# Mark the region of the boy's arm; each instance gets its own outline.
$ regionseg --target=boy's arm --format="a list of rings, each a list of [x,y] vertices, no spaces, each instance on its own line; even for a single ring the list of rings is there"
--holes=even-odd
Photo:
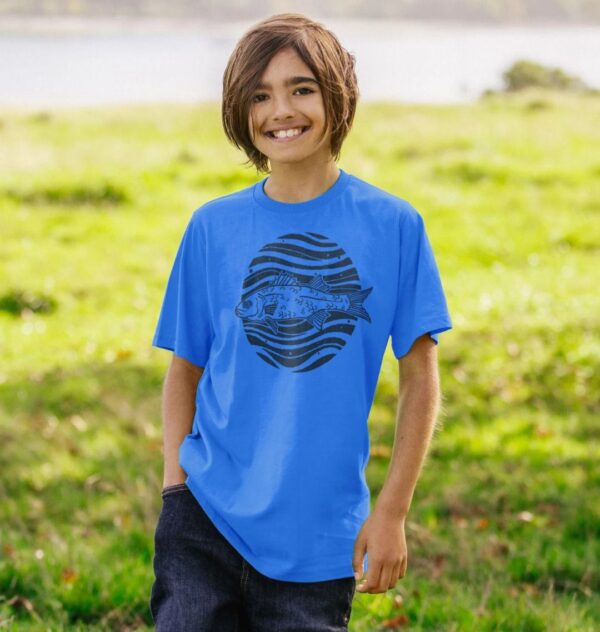
[[[186,472],[179,466],[179,449],[186,435],[191,432],[195,411],[195,400],[197,385],[204,369],[195,365],[184,359],[173,354],[171,362],[164,382],[162,400],[162,413],[164,432],[164,466],[163,487],[184,482],[187,477]]]
[[[393,587],[398,579],[406,575],[407,553],[404,526],[414,491],[436,422],[440,404],[440,392],[436,343],[426,334],[416,340],[408,353],[399,360],[400,380],[399,402],[393,451],[385,482],[372,512],[363,525],[355,541],[353,564],[358,579],[363,576],[363,557],[368,554],[368,569],[366,577],[356,589],[362,592],[381,593]]]
[[[385,482],[377,500],[376,508],[399,519],[405,519],[408,513],[414,491],[435,427],[440,407],[440,392],[437,347],[428,334],[417,339],[409,353],[399,359],[399,402],[396,423],[393,451]]]

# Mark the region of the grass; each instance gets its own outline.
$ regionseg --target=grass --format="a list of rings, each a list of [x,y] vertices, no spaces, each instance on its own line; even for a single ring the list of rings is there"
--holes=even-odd
[[[536,92],[490,97],[472,105],[416,106],[390,103],[362,104],[339,164],[345,169],[410,201],[424,216],[442,275],[455,328],[441,336],[439,352],[445,408],[415,495],[407,526],[409,573],[385,594],[356,594],[350,624],[352,632],[392,629],[463,631],[592,631],[600,627],[600,471],[599,464],[600,306],[597,271],[600,251],[600,98]],[[3,220],[0,259],[0,498],[0,630],[152,630],[148,602],[152,579],[153,533],[161,506],[162,463],[161,384],[170,354],[151,347],[150,342],[175,249],[191,211],[205,201],[243,187],[259,179],[223,137],[217,104],[197,106],[166,105],[44,111],[0,110],[0,212]],[[369,423],[372,449],[367,475],[375,499],[385,477],[393,437],[398,368],[388,346]]]

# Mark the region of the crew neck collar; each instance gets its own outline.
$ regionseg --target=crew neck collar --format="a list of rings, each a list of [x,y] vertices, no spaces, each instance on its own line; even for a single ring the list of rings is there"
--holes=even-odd
[[[306,201],[300,202],[283,202],[272,199],[264,192],[264,186],[269,176],[267,176],[253,186],[253,196],[255,201],[264,208],[281,213],[292,213],[310,211],[322,206],[330,202],[340,194],[348,182],[349,176],[347,172],[338,167],[340,173],[337,179],[331,187],[316,197]]]

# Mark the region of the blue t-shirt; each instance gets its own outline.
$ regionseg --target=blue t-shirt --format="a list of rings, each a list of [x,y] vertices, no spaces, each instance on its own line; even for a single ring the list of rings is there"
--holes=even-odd
[[[205,203],[193,212],[176,253],[152,344],[170,351],[204,369],[198,385],[192,432],[186,436],[179,450],[179,463],[187,475],[186,484],[216,527],[238,552],[262,574],[275,579],[300,582],[321,581],[353,576],[352,558],[355,539],[370,510],[370,493],[365,477],[370,445],[367,422],[388,338],[397,359],[407,354],[416,338],[428,332],[437,345],[439,333],[453,328],[441,281],[421,214],[409,203],[341,169],[337,181],[325,193],[305,202],[285,203],[268,198],[263,187],[267,177],[253,185]]]

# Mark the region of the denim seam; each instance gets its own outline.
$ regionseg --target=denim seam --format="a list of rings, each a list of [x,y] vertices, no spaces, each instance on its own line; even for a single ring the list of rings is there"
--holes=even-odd
[[[354,583],[353,584],[353,588],[351,592],[349,603],[346,613],[344,617],[344,623],[348,625],[352,609],[355,592],[356,584],[356,580],[353,579]]]
[[[244,559],[242,562],[242,570],[240,582],[240,587],[243,594],[244,592],[247,584],[249,573],[249,569],[247,564]]]

